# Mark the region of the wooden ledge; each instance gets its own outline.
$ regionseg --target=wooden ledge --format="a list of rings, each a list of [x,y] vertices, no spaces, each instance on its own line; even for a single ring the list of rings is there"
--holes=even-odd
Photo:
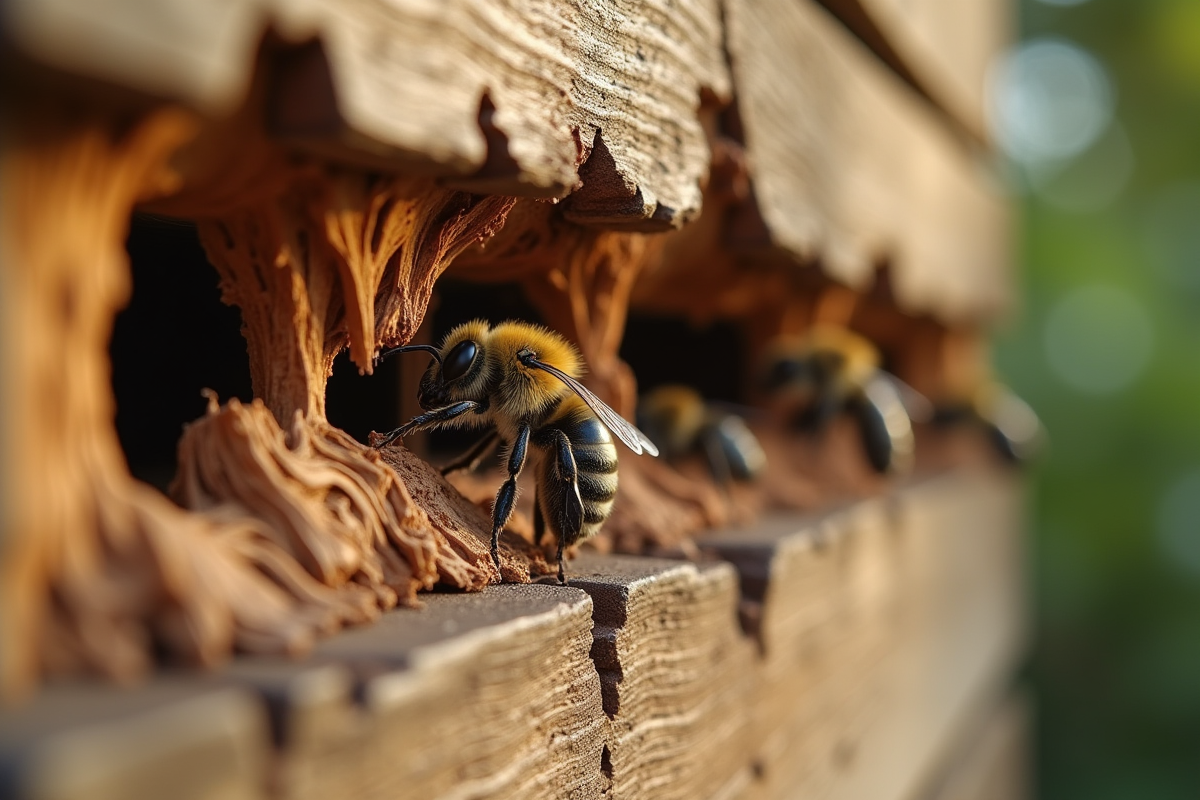
[[[44,692],[31,704],[0,714],[0,798],[119,800],[130,798],[177,798],[184,800],[261,798],[266,781],[270,745],[266,717],[252,692],[175,679],[166,679],[132,690],[96,685],[58,686]]]
[[[572,585],[590,593],[594,604],[594,641],[592,655],[600,674],[605,710],[611,720],[609,747],[613,797],[666,799],[738,795],[750,781],[747,710],[752,697],[755,660],[751,643],[742,635],[737,620],[737,577],[729,564],[697,565],[662,559],[587,554],[574,563]]]
[[[242,658],[215,675],[166,677],[132,692],[97,686],[52,688],[27,707],[0,716],[0,790],[11,797],[372,797],[775,798],[806,796],[893,798],[925,797],[931,787],[974,785],[969,778],[946,777],[977,738],[979,769],[997,768],[1011,750],[978,732],[1003,695],[1023,641],[1017,485],[999,474],[955,473],[817,517],[769,519],[752,530],[713,532],[700,544],[728,561],[698,565],[662,559],[585,554],[572,563],[572,585],[503,585],[475,594],[426,594],[424,608],[390,611],[378,623],[328,639],[304,662]],[[756,621],[749,636],[738,620]]]

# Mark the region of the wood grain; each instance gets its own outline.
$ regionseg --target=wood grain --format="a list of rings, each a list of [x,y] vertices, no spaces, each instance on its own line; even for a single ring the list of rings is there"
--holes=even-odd
[[[213,688],[168,678],[132,693],[112,687],[84,686],[59,687],[26,706],[0,714],[0,796],[33,800],[225,800],[256,800],[266,797],[266,780],[270,748],[266,715],[252,692],[233,688]]]
[[[942,0],[818,0],[836,15],[886,63],[932,102],[980,144],[989,140],[986,104],[986,82],[988,69],[1011,38],[1016,22],[1010,4],[1001,0],[976,0],[966,3],[946,2]]]
[[[401,609],[386,615],[375,625],[323,642],[314,653],[315,666],[270,661],[242,666],[229,680],[248,681],[274,699],[279,757],[276,796],[292,798],[364,797],[495,798],[553,797],[600,798],[605,781],[601,766],[608,722],[601,709],[600,681],[588,653],[592,646],[591,600],[579,590],[549,586],[503,585],[472,595],[429,595],[423,609]]]
[[[202,798],[211,786],[244,786],[244,797],[599,798],[927,798],[931,800],[1019,800],[1024,717],[1004,699],[1023,640],[1017,486],[997,473],[963,471],[811,518],[779,517],[748,529],[716,533],[702,545],[729,560],[701,565],[661,559],[585,554],[572,564],[572,586],[505,584],[474,593],[426,595],[424,607],[393,610],[375,624],[320,641],[308,661],[243,657],[221,672],[184,680],[204,708],[196,716],[142,711],[163,706],[163,685],[179,687],[175,677],[120,695],[99,687],[53,686],[25,710],[0,712],[0,777],[44,773],[71,787],[108,787],[118,794],[32,794],[29,780],[15,785],[11,797],[117,797],[122,789],[150,786],[147,797],[164,796],[148,776],[205,774],[188,785]],[[44,728],[75,737],[76,749],[49,748]],[[233,697],[243,723],[224,722]]]
[[[268,26],[283,40],[296,44],[273,65],[272,128],[281,138],[328,159],[461,178],[459,185],[490,193],[561,196],[577,187],[568,210],[573,219],[604,224],[660,227],[678,225],[697,212],[709,154],[696,114],[702,93],[729,96],[717,0],[633,2],[517,0],[431,4],[417,0],[343,0],[322,4],[292,0],[197,4],[181,0],[156,4],[153,15],[124,0],[85,3],[24,0],[4,6],[6,31],[18,50],[37,62],[155,96],[181,101],[214,116],[230,113],[251,86],[259,42]]]
[[[1012,487],[996,477],[960,475],[915,486],[893,498],[862,503],[802,525],[782,520],[761,525],[753,532],[716,535],[700,542],[735,562],[742,577],[744,616],[759,640],[764,654],[754,714],[755,761],[761,777],[747,797],[905,798],[923,786],[952,750],[956,734],[1007,681],[1023,642],[1019,550],[1015,537],[1019,500]]]
[[[1009,301],[1006,210],[1003,200],[991,185],[985,171],[920,98],[869,53],[827,11],[812,2],[731,0],[726,7],[728,45],[756,204],[772,243],[803,263],[819,262],[823,271],[837,281],[861,289],[872,285],[878,268],[886,263],[896,302],[909,313],[931,313],[947,321],[970,319],[976,322],[1001,312]]]
[[[573,563],[571,585],[590,593],[594,602],[593,658],[600,673],[605,711],[610,719],[609,760],[614,798],[691,798],[736,796],[751,780],[748,758],[748,720],[744,713],[753,689],[754,651],[738,627],[736,612],[737,587],[735,571],[726,564],[696,565],[660,559],[585,554]]]

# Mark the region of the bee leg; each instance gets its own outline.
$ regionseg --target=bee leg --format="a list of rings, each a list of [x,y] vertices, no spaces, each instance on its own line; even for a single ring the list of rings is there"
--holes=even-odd
[[[440,471],[443,476],[462,470],[474,471],[486,455],[494,446],[499,438],[499,434],[492,430],[460,457],[442,467]]]
[[[390,432],[373,447],[379,449],[415,431],[439,426],[467,412],[476,411],[481,407],[477,401],[464,400],[450,405],[428,411],[415,417],[404,425]]]
[[[720,432],[715,426],[706,430],[702,437],[703,448],[711,471],[718,485],[728,492],[733,482],[733,470],[720,438]]]
[[[824,390],[819,393],[819,397],[815,404],[802,415],[800,422],[802,428],[811,431],[819,436],[824,434],[829,425],[841,410],[843,406],[843,401],[834,391]]]
[[[892,464],[895,445],[892,434],[889,430],[882,410],[866,396],[852,402],[851,409],[858,424],[861,441],[865,452],[872,467],[879,474],[887,473]]]
[[[498,492],[494,503],[491,548],[492,559],[498,570],[500,566],[499,553],[499,540],[500,534],[511,515],[515,504],[517,489],[517,479],[523,467],[526,458],[531,429],[529,424],[525,423],[520,428],[514,440],[508,456],[508,477]]]
[[[558,484],[556,494],[562,494],[562,510],[558,525],[559,541],[557,554],[559,585],[567,585],[564,563],[564,552],[566,545],[575,543],[580,537],[584,522],[584,507],[578,484],[578,471],[571,444],[567,436],[561,430],[552,429],[556,471],[552,479]]]

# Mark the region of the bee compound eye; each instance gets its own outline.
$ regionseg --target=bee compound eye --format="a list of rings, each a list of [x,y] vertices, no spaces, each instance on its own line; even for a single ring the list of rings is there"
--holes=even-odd
[[[470,340],[466,340],[454,346],[444,358],[442,369],[443,378],[448,381],[460,378],[468,372],[477,354],[477,344]]]

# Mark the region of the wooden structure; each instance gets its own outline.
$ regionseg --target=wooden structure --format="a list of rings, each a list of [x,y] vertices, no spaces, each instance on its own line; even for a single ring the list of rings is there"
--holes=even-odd
[[[898,375],[937,401],[986,376],[986,325],[1009,304],[1006,210],[988,175],[982,73],[1005,40],[1004,3],[879,0],[701,0],[421,3],[404,0],[161,1],[151,12],[113,0],[12,0],[1,11],[4,111],[0,125],[0,623],[0,794],[24,797],[670,797],[1021,798],[1026,712],[1008,685],[1022,646],[1019,486],[969,446],[930,434],[913,478],[891,482],[867,476],[836,432],[817,448],[765,431],[774,466],[764,489],[728,494],[683,467],[623,457],[617,510],[597,545],[633,555],[582,554],[568,588],[537,584],[548,565],[520,518],[508,527],[499,571],[488,557],[486,512],[407,449],[365,447],[327,421],[324,390],[339,352],[370,373],[379,350],[417,337],[440,276],[519,284],[546,321],[581,347],[593,391],[631,417],[638,389],[618,352],[630,309],[740,325],[750,363],[769,340],[819,323],[847,325],[875,340]],[[208,413],[184,431],[170,500],[129,475],[114,428],[107,339],[130,290],[123,240],[135,210],[190,221],[243,323],[255,400],[210,397]],[[138,686],[122,692],[82,677]]]

